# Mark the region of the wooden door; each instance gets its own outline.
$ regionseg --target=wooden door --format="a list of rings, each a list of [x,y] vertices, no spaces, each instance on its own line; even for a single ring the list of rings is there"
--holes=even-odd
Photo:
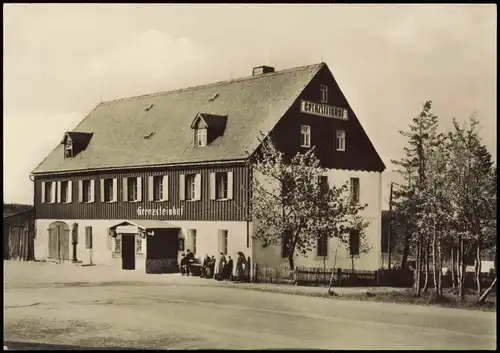
[[[48,257],[53,259],[64,260],[70,260],[70,228],[66,223],[62,222],[54,222],[49,226],[48,233],[49,231]]]
[[[122,269],[127,270],[135,270],[135,234],[122,234]]]

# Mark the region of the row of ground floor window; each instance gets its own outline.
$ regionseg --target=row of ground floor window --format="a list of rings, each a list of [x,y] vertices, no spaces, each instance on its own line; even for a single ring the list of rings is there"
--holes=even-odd
[[[254,225],[250,222],[170,221],[135,220],[51,220],[37,219],[36,224],[35,259],[71,261],[117,266],[127,269],[145,270],[147,272],[177,272],[181,255],[189,248],[200,260],[207,256],[222,254],[236,257],[237,253],[241,252],[254,263],[268,267],[275,267],[288,264],[284,247],[279,245],[263,247],[260,241],[252,237]],[[356,233],[351,236],[351,247],[338,247],[336,263],[338,267],[351,268],[351,253],[355,256],[356,268],[371,270],[379,268],[381,263],[380,238],[380,228],[375,224],[369,226],[367,230],[368,240],[371,244],[371,251],[366,254],[359,255],[359,239]],[[295,265],[307,267],[323,267],[326,261],[331,262],[337,249],[337,238],[324,238],[318,242],[316,248],[306,255],[296,256]]]

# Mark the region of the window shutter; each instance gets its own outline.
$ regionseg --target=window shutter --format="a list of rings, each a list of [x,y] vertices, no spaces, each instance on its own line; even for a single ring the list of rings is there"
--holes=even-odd
[[[101,202],[105,202],[105,181],[106,180],[102,179],[100,181],[100,200]]]
[[[72,202],[72,181],[68,181],[67,196],[66,194],[67,198],[67,202],[70,203]]]
[[[227,198],[229,199],[233,199],[233,173],[232,171],[227,173],[227,189],[228,187],[227,194]]]
[[[164,175],[163,178],[162,198],[164,201],[168,200],[168,190],[169,186],[168,183],[169,179],[168,175]]]
[[[137,177],[137,201],[142,201],[142,177]]]
[[[216,198],[216,174],[214,173],[210,173],[210,178],[209,182],[210,186],[210,198],[211,200],[215,200]]]
[[[117,198],[118,191],[117,182],[117,178],[113,178],[113,188],[112,192],[113,194],[113,199],[112,197],[113,202],[117,202],[118,196]]]
[[[201,198],[201,174],[196,174],[195,177],[195,200],[200,200]]]
[[[95,180],[91,179],[90,182],[90,198],[89,202],[95,202]]]
[[[60,203],[61,201],[61,181],[58,181],[57,184],[57,203]]]
[[[86,249],[92,249],[92,228],[91,226],[87,226],[86,228],[85,226],[86,234]]]
[[[123,201],[128,201],[128,184],[126,176],[125,178],[123,178],[123,196]]]
[[[218,249],[217,254],[218,254],[223,251],[223,241],[225,233],[225,230],[218,229]]]
[[[80,203],[83,202],[83,182],[84,181],[80,180],[78,182],[78,200]]]
[[[46,199],[45,201],[45,182],[41,182],[41,203],[45,203]]]
[[[152,176],[148,176],[148,200],[150,201],[154,201],[154,177]]]
[[[180,200],[185,200],[185,176],[184,174],[180,174],[179,179],[179,196]]]
[[[51,194],[51,198],[50,202],[53,203],[56,201],[56,182],[52,182]]]

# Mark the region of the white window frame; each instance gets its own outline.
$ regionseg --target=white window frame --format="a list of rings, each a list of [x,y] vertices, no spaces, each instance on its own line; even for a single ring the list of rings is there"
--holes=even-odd
[[[110,203],[115,201],[114,198],[114,185],[115,183],[113,178],[104,178],[102,182],[103,182],[103,191],[104,195],[102,197],[103,201],[107,203]],[[107,201],[106,196],[106,192],[108,192],[109,196],[109,198]],[[109,191],[107,191],[107,184],[108,182],[109,187]]]
[[[60,202],[63,203],[70,203],[70,199],[69,195],[70,189],[69,183],[70,185],[70,181],[66,180],[64,180],[60,182]],[[65,199],[63,199],[63,186],[66,185],[66,190]]]
[[[336,151],[345,151],[346,149],[346,135],[344,130],[337,130],[336,133],[336,142],[335,140],[336,146]]]
[[[219,200],[227,200],[228,198],[229,180],[228,172],[217,172],[215,173],[216,193],[216,199]],[[222,192],[220,189],[221,184],[222,186]]]
[[[328,86],[326,85],[320,85],[320,95],[321,95],[320,99],[321,103],[327,103],[328,101]]]
[[[92,201],[92,180],[90,179],[86,179],[82,180],[82,202],[85,203],[91,203]],[[88,189],[85,188],[86,185],[88,185]],[[87,197],[87,199],[85,199],[85,194]]]
[[[57,185],[53,182],[47,182],[46,181],[44,190],[45,196],[44,194],[45,199],[45,203],[50,204],[55,203],[54,194],[57,193]],[[56,191],[53,190],[55,187]]]
[[[164,179],[165,179],[163,175],[156,175],[154,176],[153,177],[153,181],[152,185],[153,189],[153,201],[163,201],[164,196],[164,192],[163,188],[165,187],[164,184]]]
[[[207,145],[207,129],[205,128],[198,128],[196,131],[196,137],[197,135],[196,141],[197,139],[196,143],[197,147],[203,147]]]
[[[305,147],[307,148],[311,147],[311,127],[308,125],[301,125],[301,147]]]
[[[186,174],[185,179],[186,180],[185,185],[185,190],[186,200],[189,201],[195,201],[196,199],[196,191],[195,193],[196,185],[196,174]]]
[[[135,202],[139,200],[139,181],[138,177],[128,177],[127,180],[127,193],[128,201],[133,202]],[[134,184],[134,180],[135,182],[135,187]],[[133,193],[130,192],[133,191]]]
[[[73,145],[72,141],[68,139],[65,144],[64,149],[64,157],[67,158],[72,158],[74,156],[73,151]],[[67,153],[68,150],[70,152],[68,156],[66,153]]]

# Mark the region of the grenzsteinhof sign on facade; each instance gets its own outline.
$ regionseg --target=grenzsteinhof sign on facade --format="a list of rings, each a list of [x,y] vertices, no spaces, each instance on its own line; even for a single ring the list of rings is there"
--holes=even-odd
[[[301,112],[303,113],[315,115],[325,117],[339,119],[344,120],[348,120],[348,111],[344,108],[340,108],[332,106],[326,104],[322,104],[301,100]]]

